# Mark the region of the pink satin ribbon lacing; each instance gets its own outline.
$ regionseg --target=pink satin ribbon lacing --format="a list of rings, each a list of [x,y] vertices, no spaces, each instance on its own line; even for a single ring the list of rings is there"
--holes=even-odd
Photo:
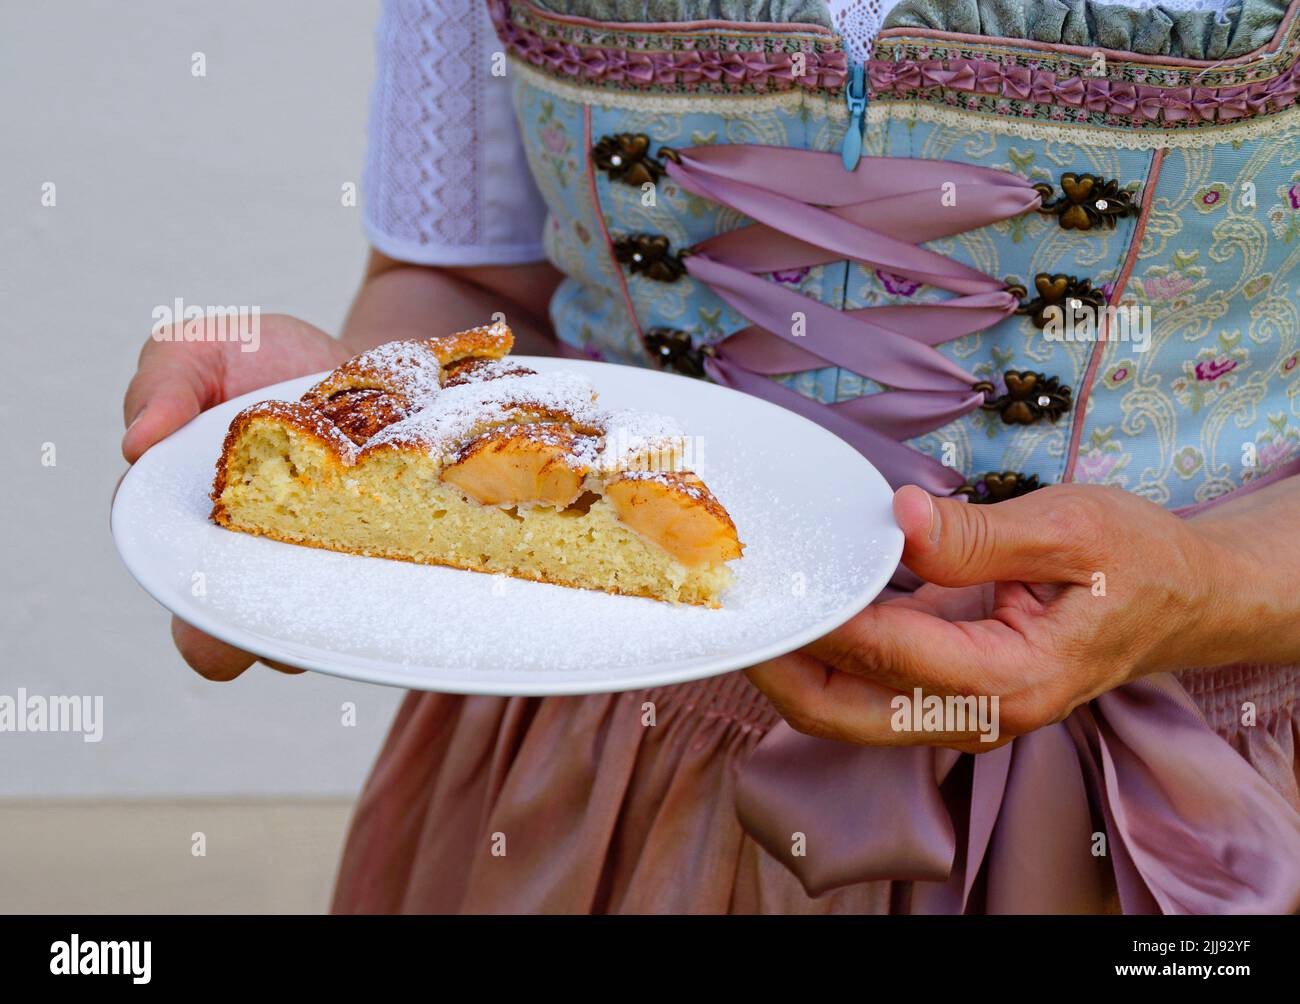
[[[670,153],[667,174],[688,192],[741,212],[756,222],[702,242],[684,259],[687,271],[754,324],[714,346],[704,365],[713,380],[779,403],[831,429],[866,455],[892,484],[915,483],[947,495],[964,482],[960,474],[900,442],[929,432],[983,405],[986,396],[973,376],[934,347],[990,326],[1013,314],[1019,304],[1002,282],[918,244],[971,230],[1035,209],[1042,199],[1027,181],[1005,172],[945,161],[864,158],[855,172],[845,172],[837,154],[775,147],[723,144]],[[941,302],[875,307],[842,311],[763,278],[759,274],[804,268],[847,259],[956,294]],[[773,375],[801,372],[836,365],[891,389],[829,406],[767,379]],[[793,321],[803,318],[799,335]]]

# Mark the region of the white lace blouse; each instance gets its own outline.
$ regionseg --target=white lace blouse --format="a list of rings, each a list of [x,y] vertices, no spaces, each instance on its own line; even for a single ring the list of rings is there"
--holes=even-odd
[[[429,265],[513,264],[541,260],[545,206],[528,172],[518,169],[525,162],[513,112],[508,78],[491,76],[491,57],[500,47],[483,0],[385,0],[376,33],[377,61],[371,104],[364,189],[364,222],[372,246],[394,259]],[[899,0],[829,0],[830,13],[852,57],[864,61],[884,18]],[[1163,0],[1165,6],[1223,6],[1228,0]],[[1157,0],[1111,0],[1130,6],[1149,6]]]

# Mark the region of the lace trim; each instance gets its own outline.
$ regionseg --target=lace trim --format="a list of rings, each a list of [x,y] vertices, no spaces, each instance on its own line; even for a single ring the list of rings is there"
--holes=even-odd
[[[868,59],[876,36],[880,31],[885,17],[899,0],[831,0],[830,5],[835,26],[842,38],[845,48],[856,61],[864,62]]]
[[[847,107],[838,92],[805,90],[798,88],[761,94],[712,94],[695,91],[673,93],[639,89],[596,88],[587,83],[579,83],[538,69],[512,54],[510,58],[511,73],[517,73],[529,85],[576,104],[593,104],[601,107],[676,114],[711,111],[735,115],[773,110],[795,110],[809,106],[814,113],[837,119],[847,119]]]
[[[473,245],[481,244],[479,201],[474,158],[466,155],[478,130],[478,67],[473,59],[475,22],[434,18],[425,6],[395,3],[388,6],[378,32],[379,65],[372,102],[367,214],[371,228],[399,246],[418,247],[428,244]]]
[[[1208,87],[1188,86],[1179,74],[1144,71],[1130,79],[1061,73],[1026,65],[1008,64],[987,59],[933,58],[926,60],[873,60],[868,66],[874,100],[888,95],[919,100],[937,100],[975,112],[1104,126],[1136,126],[1185,129],[1268,114],[1292,106],[1300,93],[1300,60],[1275,76],[1235,86]]]
[[[536,67],[601,87],[640,89],[691,94],[703,92],[759,94],[792,89],[840,89],[847,75],[848,58],[837,36],[827,30],[794,24],[789,31],[765,24],[762,31],[746,30],[745,24],[726,24],[689,28],[671,22],[660,29],[625,29],[619,24],[557,20],[524,0],[488,0],[488,6],[500,39],[512,55]]]
[[[920,101],[882,99],[867,106],[866,121],[875,127],[894,119],[912,119],[968,131],[975,127],[983,132],[1029,139],[1085,144],[1101,148],[1143,150],[1202,147],[1214,143],[1244,141],[1300,129],[1300,108],[1232,123],[1212,123],[1197,129],[1172,130],[1105,127],[1087,124],[1011,118],[995,113],[959,110]],[[735,116],[775,110],[800,111],[839,122],[847,119],[847,109],[840,97],[822,92],[793,91],[761,96],[671,95],[645,92],[603,90],[593,94],[593,88],[554,77],[512,58],[510,71],[521,75],[525,83],[570,102],[649,113],[673,114],[708,112]]]

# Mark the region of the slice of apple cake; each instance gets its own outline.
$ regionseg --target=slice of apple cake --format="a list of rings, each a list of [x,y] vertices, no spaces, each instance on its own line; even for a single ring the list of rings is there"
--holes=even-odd
[[[684,468],[687,441],[673,419],[602,406],[587,379],[569,372],[538,373],[506,357],[514,341],[507,326],[499,323],[439,338],[388,343],[352,358],[294,402],[266,401],[237,414],[226,437],[212,491],[212,520],[230,529],[333,550],[507,575],[570,586],[716,607],[732,575],[725,562],[741,557],[742,547],[730,515],[695,474]]]

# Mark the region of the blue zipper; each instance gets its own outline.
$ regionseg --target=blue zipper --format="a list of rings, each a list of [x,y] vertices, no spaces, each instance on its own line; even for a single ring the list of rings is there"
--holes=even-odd
[[[849,114],[849,124],[843,140],[841,152],[843,165],[847,171],[854,171],[862,156],[865,112],[867,105],[867,92],[864,65],[856,62],[851,65],[850,77],[847,83],[845,91]]]

